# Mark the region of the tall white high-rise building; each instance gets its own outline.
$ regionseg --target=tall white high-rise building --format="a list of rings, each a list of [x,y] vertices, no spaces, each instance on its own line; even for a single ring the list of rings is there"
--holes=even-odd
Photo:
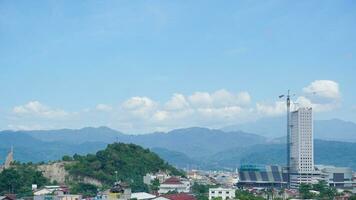
[[[313,119],[312,108],[299,108],[298,110],[291,112],[291,119],[290,123],[291,127],[290,132],[290,168],[290,183],[291,187],[298,187],[302,183],[313,183],[314,181],[313,177],[314,171],[314,160],[313,137]]]

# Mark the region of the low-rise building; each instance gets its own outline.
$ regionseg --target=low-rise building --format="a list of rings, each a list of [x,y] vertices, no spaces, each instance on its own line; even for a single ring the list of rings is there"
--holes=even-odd
[[[52,186],[44,186],[43,188],[39,189],[38,190],[36,185],[36,187],[32,186],[34,190],[34,196],[49,195],[49,194],[60,195],[68,194],[69,192],[69,191],[68,187],[64,186],[60,186],[54,185],[55,186],[50,185]]]
[[[229,188],[224,188],[218,187],[220,188],[210,188],[209,191],[209,200],[211,200],[215,198],[221,198],[223,200],[230,199],[234,199],[235,197],[235,189]]]
[[[237,184],[240,187],[274,187],[278,188],[285,187],[287,184],[288,173],[280,166],[270,165],[242,165],[239,169],[239,180]]]
[[[140,192],[136,193],[132,193],[131,195],[131,199],[144,200],[150,200],[156,198],[156,196],[155,195],[144,192]]]
[[[82,200],[82,196],[80,195],[65,194],[61,195],[50,194],[47,194],[43,195],[38,195],[34,196],[34,200]]]
[[[160,196],[154,199],[155,200],[196,200],[196,198],[192,195],[185,193],[179,193],[177,194],[169,194]]]
[[[166,193],[174,191],[178,193],[188,193],[190,190],[190,185],[189,181],[182,181],[177,177],[171,177],[167,179],[159,186],[159,188],[158,193],[161,194],[166,194]]]
[[[160,171],[155,174],[147,173],[143,178],[143,182],[148,185],[149,185],[153,182],[152,181],[156,179],[161,183],[163,182],[170,177],[167,173],[163,172]]]
[[[329,186],[337,188],[348,189],[352,189],[353,185],[353,178],[352,169],[347,167],[342,167],[328,166],[318,165],[317,164],[316,169],[320,174],[320,180],[323,180],[328,183]]]

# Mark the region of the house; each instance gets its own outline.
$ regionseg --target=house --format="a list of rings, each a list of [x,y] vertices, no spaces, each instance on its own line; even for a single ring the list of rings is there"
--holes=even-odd
[[[69,192],[69,191],[68,187],[64,186],[45,186],[44,188],[34,191],[34,196],[48,195],[50,194],[61,195],[68,194]]]
[[[223,200],[230,199],[234,199],[235,197],[235,189],[229,188],[224,188],[218,187],[220,188],[210,188],[209,191],[209,200],[211,200],[215,198],[221,198]]]
[[[80,195],[65,194],[61,195],[50,194],[46,194],[44,195],[40,195],[34,196],[33,200],[82,200],[82,196]]]
[[[143,182],[148,185],[150,185],[151,184],[153,180],[157,179],[159,182],[160,183],[165,182],[163,181],[170,177],[167,173],[159,171],[155,174],[147,173],[143,178]]]
[[[156,196],[155,195],[144,192],[140,192],[136,193],[132,193],[131,195],[131,199],[144,200],[150,200],[156,198]]]
[[[16,200],[16,195],[12,194],[7,194],[9,195],[1,196],[0,195],[0,200]]]
[[[158,194],[165,194],[171,191],[175,191],[179,193],[188,193],[190,189],[190,185],[189,181],[181,181],[179,178],[175,177],[171,177],[167,179],[159,186]]]
[[[131,199],[131,189],[126,183],[120,182],[115,182],[111,189],[109,189],[97,195],[96,199],[109,200],[127,200]]]
[[[169,194],[160,196],[154,199],[155,200],[196,200],[196,198],[192,195],[185,193],[179,193],[177,194]]]

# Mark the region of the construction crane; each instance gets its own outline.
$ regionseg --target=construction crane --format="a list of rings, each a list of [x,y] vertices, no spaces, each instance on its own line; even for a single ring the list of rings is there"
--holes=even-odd
[[[288,90],[287,94],[283,94],[279,96],[280,99],[285,98],[286,98],[287,114],[287,183],[288,189],[290,186],[290,168],[291,170],[290,155],[291,144],[290,135],[291,135],[290,131],[291,127],[290,120],[290,109],[291,103],[290,105],[291,99],[290,101],[291,96],[290,94],[290,90]],[[296,94],[292,95],[293,96]]]

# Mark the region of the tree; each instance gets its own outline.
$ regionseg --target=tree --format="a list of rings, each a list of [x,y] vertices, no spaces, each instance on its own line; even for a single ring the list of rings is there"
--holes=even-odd
[[[36,170],[36,166],[30,163],[24,164],[17,162],[12,164],[12,168],[6,169],[0,173],[0,195],[7,193],[16,193],[18,197],[28,196],[32,195],[32,191],[31,184],[37,184],[39,188],[50,182],[45,178],[41,172]]]
[[[74,159],[70,156],[66,155],[65,154],[62,158],[63,161],[71,161]]]
[[[89,154],[85,156],[75,155],[73,157],[76,162],[73,162],[66,165],[66,170],[68,170],[69,174],[76,178],[80,179],[80,177],[90,177],[101,181],[106,186],[111,186],[117,179],[129,184],[133,192],[139,191],[144,192],[149,190],[148,186],[143,183],[142,177],[148,173],[154,173],[160,171],[166,171],[173,175],[182,175],[185,173],[179,170],[178,170],[163,160],[157,155],[149,150],[133,144],[115,143],[107,146],[105,150],[98,151],[96,154]],[[116,170],[118,173],[114,174]]]
[[[199,184],[195,182],[192,186],[192,191],[195,196],[198,200],[208,200],[208,198],[209,188],[213,188],[217,186],[211,185],[207,185]]]
[[[299,187],[300,198],[301,197],[303,199],[310,199],[314,196],[313,195],[310,191],[312,188],[313,187],[309,184],[306,184],[302,183]]]
[[[83,183],[79,183],[71,186],[71,192],[74,194],[82,194],[84,198],[85,197],[95,197],[97,194],[98,189],[95,185]]]
[[[354,195],[350,197],[349,200],[356,200],[356,195]]]
[[[243,200],[264,200],[264,198],[259,196],[256,196],[249,192],[244,190],[236,190],[235,194],[236,198],[236,199]]]
[[[158,179],[156,177],[152,182],[150,186],[150,190],[153,191],[158,191],[159,189],[160,183]]]
[[[322,180],[323,181],[319,181],[316,185],[315,183],[312,187],[313,190],[320,192],[320,194],[316,197],[319,199],[334,199],[337,193],[336,189],[328,186],[327,182]]]

